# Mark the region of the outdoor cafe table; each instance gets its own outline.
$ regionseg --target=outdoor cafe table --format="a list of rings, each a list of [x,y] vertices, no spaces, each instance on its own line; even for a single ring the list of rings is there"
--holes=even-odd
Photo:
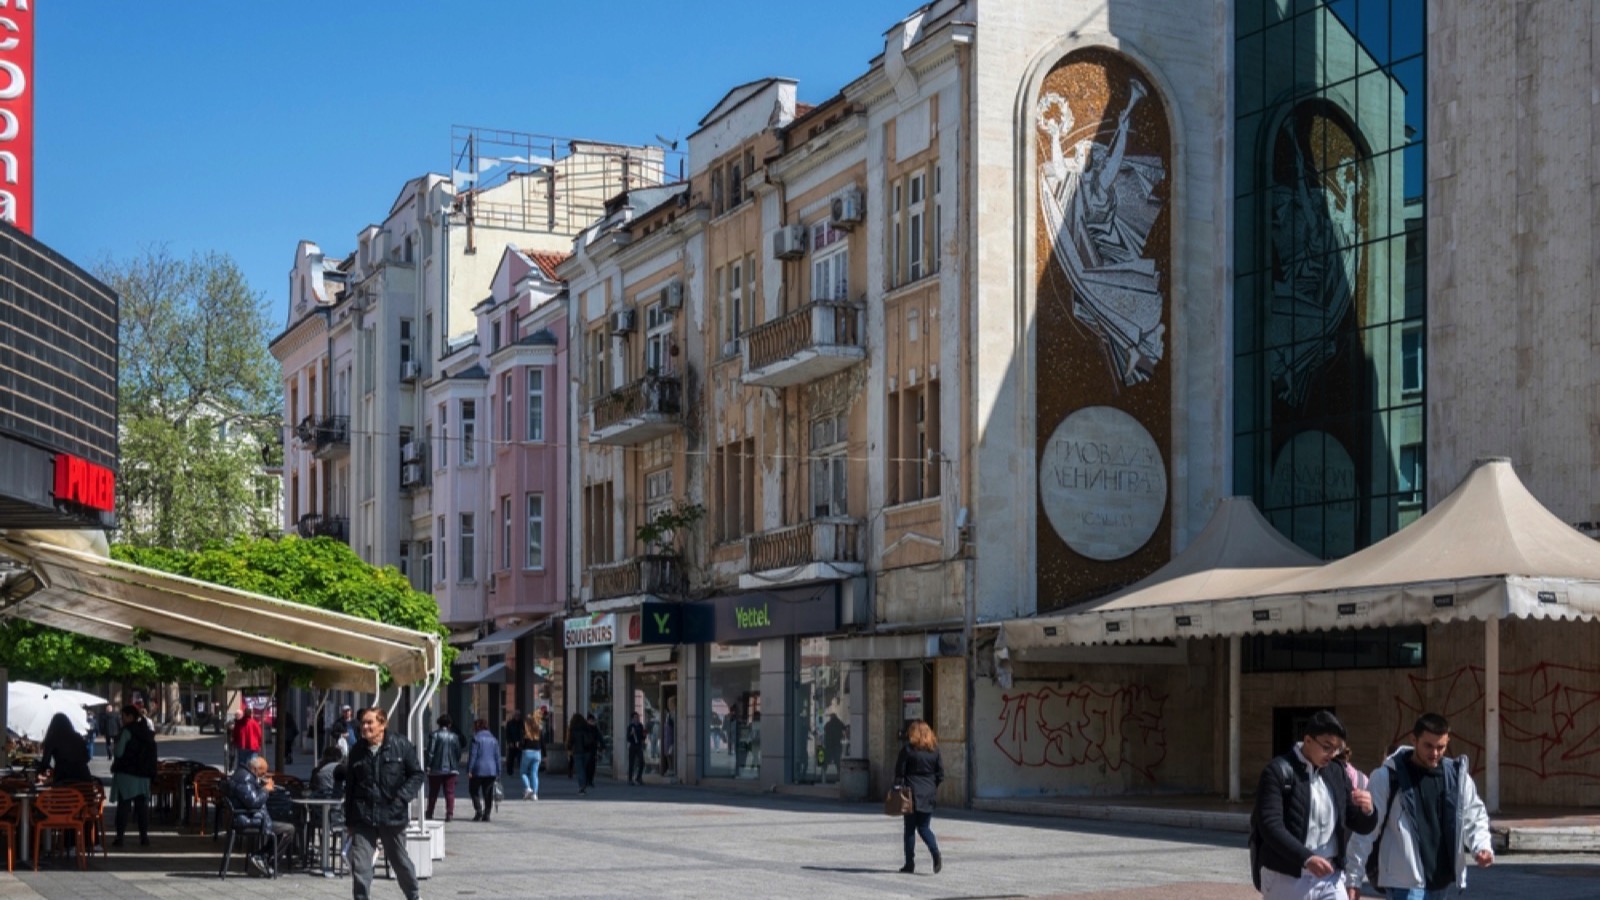
[[[39,791],[31,789],[15,791],[11,795],[16,802],[19,810],[18,827],[20,833],[18,837],[18,862],[23,863],[31,862],[32,810],[33,800]]]
[[[320,810],[320,826],[318,838],[320,870],[324,876],[330,875],[330,815],[333,808],[342,804],[343,800],[335,798],[291,797],[291,802],[306,809],[308,813],[313,809]]]

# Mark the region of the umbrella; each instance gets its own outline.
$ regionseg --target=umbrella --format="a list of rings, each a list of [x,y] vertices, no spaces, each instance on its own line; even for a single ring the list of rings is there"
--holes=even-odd
[[[103,706],[109,703],[107,699],[86,692],[68,689],[52,689],[52,695],[82,706]]]
[[[74,691],[58,690],[32,682],[21,681],[8,683],[7,727],[13,733],[30,740],[43,740],[50,722],[57,713],[65,714],[80,734],[87,734],[90,730],[89,721],[83,705],[76,699],[87,695]]]

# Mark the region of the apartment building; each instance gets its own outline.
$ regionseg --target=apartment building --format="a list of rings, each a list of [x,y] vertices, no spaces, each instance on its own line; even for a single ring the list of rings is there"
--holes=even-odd
[[[413,178],[402,187],[383,220],[359,232],[354,253],[328,261],[314,243],[302,242],[290,275],[290,322],[271,345],[285,378],[287,527],[347,541],[371,564],[398,566],[419,590],[433,594],[462,654],[443,704],[460,721],[475,711],[494,720],[547,697],[554,651],[548,618],[564,597],[562,567],[541,568],[532,544],[563,533],[565,470],[565,455],[530,437],[529,410],[541,381],[552,386],[547,416],[565,416],[553,386],[564,383],[564,309],[552,268],[578,228],[599,216],[605,199],[630,186],[660,182],[662,150],[466,129],[457,134],[468,169]],[[505,500],[515,498],[511,530],[520,552],[508,555]],[[543,522],[530,512],[530,493],[551,504]],[[507,405],[505,375],[519,399]],[[548,149],[529,152],[541,140]]]

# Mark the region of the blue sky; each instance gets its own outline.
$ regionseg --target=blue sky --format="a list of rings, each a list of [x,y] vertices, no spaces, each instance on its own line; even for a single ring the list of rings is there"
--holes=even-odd
[[[211,249],[232,255],[263,299],[275,328],[283,323],[287,275],[298,240],[315,239],[330,256],[350,252],[359,229],[382,218],[407,177],[449,168],[451,125],[474,125],[549,135],[654,144],[657,135],[682,139],[733,85],[770,74],[798,78],[801,102],[820,102],[859,75],[882,48],[882,33],[919,5],[915,0],[825,0],[783,5],[715,0],[554,4],[505,0],[255,0],[165,0],[149,3],[102,0],[37,0],[35,235],[81,264],[131,256],[150,244],[165,244],[178,256]]]

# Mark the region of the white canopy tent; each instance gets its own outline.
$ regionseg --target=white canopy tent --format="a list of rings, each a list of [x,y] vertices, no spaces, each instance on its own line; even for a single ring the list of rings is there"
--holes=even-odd
[[[1160,577],[1172,564],[1124,592],[1057,616],[1005,623],[1001,634],[1008,647],[1041,640],[1042,629],[1029,624],[1061,619],[1053,638],[1064,643],[1113,643],[1222,636],[1230,637],[1230,715],[1237,717],[1241,635],[1472,620],[1485,622],[1485,669],[1486,801],[1496,810],[1499,802],[1499,620],[1509,617],[1592,621],[1600,617],[1600,545],[1551,513],[1528,492],[1505,457],[1479,460],[1457,488],[1416,522],[1371,547],[1326,565],[1275,571],[1263,568],[1246,574],[1224,565],[1199,574],[1179,567],[1175,578]],[[1231,734],[1230,798],[1237,798],[1238,741]]]

